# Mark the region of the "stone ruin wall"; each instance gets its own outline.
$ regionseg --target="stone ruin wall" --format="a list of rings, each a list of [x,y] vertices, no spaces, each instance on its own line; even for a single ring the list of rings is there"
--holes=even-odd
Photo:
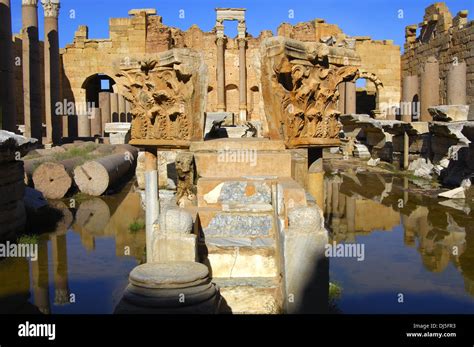
[[[141,59],[172,48],[191,48],[203,53],[208,70],[209,81],[207,111],[217,111],[217,82],[216,61],[217,54],[216,35],[214,29],[210,32],[204,32],[195,25],[185,31],[164,25],[161,17],[149,10],[131,10],[129,18],[111,18],[109,22],[110,28],[110,39],[89,39],[87,27],[81,25],[75,35],[74,42],[61,50],[62,62],[62,99],[66,98],[69,101],[84,102],[86,93],[82,86],[88,77],[98,73],[103,73],[114,78],[119,63],[126,57]],[[398,46],[393,45],[391,41],[375,41],[365,37],[357,39],[356,50],[362,57],[362,69],[375,74],[383,81],[384,87],[380,94],[380,102],[398,102],[400,98],[400,52]],[[264,120],[264,110],[260,82],[260,44],[265,38],[273,36],[272,31],[263,31],[258,37],[247,36],[247,49],[246,53],[247,69],[247,100],[249,120]],[[236,38],[228,38],[225,52],[226,102],[228,111],[239,115],[239,52]],[[332,35],[346,37],[338,26],[326,23],[322,20],[317,19],[313,21],[291,25],[284,22],[277,30],[278,35],[296,39],[302,41],[314,41],[319,42],[320,38]],[[375,88],[371,83],[367,83],[368,89]]]
[[[381,106],[386,105],[398,104],[401,97],[401,74],[400,47],[393,44],[393,40],[373,40],[369,37],[365,36],[356,36],[356,51],[359,55],[361,59],[361,64],[360,69],[366,72],[375,74],[382,82],[384,87],[380,92],[379,99]],[[338,40],[347,37],[337,25],[327,23],[321,19],[317,19],[307,22],[299,23],[293,26],[287,23],[281,24],[278,29],[278,35],[287,37],[302,41],[314,41],[319,42],[322,37],[334,36]],[[375,92],[375,84],[368,81],[366,90],[370,92]]]
[[[402,77],[417,75],[420,81],[420,72],[424,64],[429,57],[435,57],[439,63],[439,75],[440,79],[439,94],[439,104],[447,104],[447,74],[456,57],[459,64],[464,61],[467,65],[467,104],[470,104],[470,119],[474,119],[474,21],[467,21],[467,12],[461,11],[454,18],[447,7],[444,3],[437,3],[430,6],[426,9],[423,21],[420,26],[435,22],[433,25],[435,33],[427,40],[421,40],[421,38],[416,36],[416,25],[407,27],[406,34],[405,52],[402,57]]]
[[[110,18],[110,39],[89,39],[87,27],[81,26],[75,35],[74,42],[62,50],[62,60],[64,71],[62,77],[63,98],[76,101],[85,101],[85,90],[83,86],[84,82],[88,77],[97,73],[103,73],[114,79],[118,64],[127,57],[141,59],[174,48],[191,48],[203,53],[205,62],[208,67],[209,85],[207,111],[217,111],[217,86],[216,59],[217,55],[216,36],[214,32],[204,32],[195,25],[185,31],[164,25],[160,16],[148,14],[144,12],[135,12],[130,18]],[[254,38],[250,36],[247,43],[247,96],[250,120],[259,120],[263,113],[263,104],[259,90],[259,47],[262,37]],[[239,114],[239,78],[238,49],[237,40],[229,38],[226,45],[225,69],[226,73],[226,98],[228,111]],[[261,35],[269,35],[265,32]]]

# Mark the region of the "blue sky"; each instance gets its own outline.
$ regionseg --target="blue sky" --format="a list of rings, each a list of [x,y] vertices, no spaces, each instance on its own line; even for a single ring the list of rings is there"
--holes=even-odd
[[[403,47],[405,26],[421,22],[425,8],[434,2],[433,0],[292,0],[230,0],[225,1],[209,0],[61,0],[60,29],[60,47],[73,41],[74,33],[79,25],[89,25],[89,38],[108,38],[108,19],[112,17],[127,17],[128,10],[135,8],[156,8],[166,25],[187,29],[194,23],[207,32],[215,25],[215,7],[247,7],[247,27],[250,34],[256,36],[263,30],[271,30],[275,32],[280,23],[287,22],[294,24],[316,18],[323,18],[329,23],[338,24],[348,35],[369,36],[375,39],[391,39]],[[459,10],[466,9],[470,11],[469,19],[474,18],[474,0],[447,0],[446,2],[454,16]],[[13,32],[18,33],[21,27],[21,0],[12,0],[12,12]],[[229,23],[226,27],[226,34],[233,37],[236,33],[236,26]],[[39,16],[41,34],[43,30],[43,11],[40,5]],[[70,18],[71,10],[75,11],[75,18]],[[184,10],[184,18],[180,18],[180,10]],[[294,18],[289,18],[290,10],[294,12]],[[403,11],[403,18],[399,18],[399,9]]]

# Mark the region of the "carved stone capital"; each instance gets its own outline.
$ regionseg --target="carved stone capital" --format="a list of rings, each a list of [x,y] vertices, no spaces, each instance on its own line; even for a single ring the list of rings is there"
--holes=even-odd
[[[217,36],[216,41],[217,46],[224,46],[226,42],[227,41],[225,37],[218,37]]]
[[[49,17],[58,18],[59,14],[60,5],[59,0],[42,0],[41,2],[43,6],[44,10],[44,15],[45,17]]]
[[[22,6],[37,6],[38,0],[22,0]]]
[[[239,37],[238,39],[237,37],[238,47],[241,48],[245,48],[246,46],[246,39],[244,38]]]

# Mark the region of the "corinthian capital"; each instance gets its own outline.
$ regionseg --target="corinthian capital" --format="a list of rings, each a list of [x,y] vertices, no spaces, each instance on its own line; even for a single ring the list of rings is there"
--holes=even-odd
[[[25,6],[37,6],[38,0],[22,0],[22,5]]]
[[[57,18],[59,15],[59,11],[60,5],[59,0],[42,0],[41,2],[43,6],[44,10],[44,13],[45,17],[52,17]]]

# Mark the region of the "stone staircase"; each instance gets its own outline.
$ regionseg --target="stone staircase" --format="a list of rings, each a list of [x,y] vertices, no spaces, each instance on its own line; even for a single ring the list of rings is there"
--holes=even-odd
[[[277,226],[275,220],[275,212],[272,205],[272,181],[248,178],[207,178],[201,178],[198,183],[198,207],[199,223],[201,232],[199,246],[199,252],[204,258],[200,260],[209,266],[213,280],[221,289],[221,293],[233,313],[277,313],[281,304],[279,259],[277,243]]]

